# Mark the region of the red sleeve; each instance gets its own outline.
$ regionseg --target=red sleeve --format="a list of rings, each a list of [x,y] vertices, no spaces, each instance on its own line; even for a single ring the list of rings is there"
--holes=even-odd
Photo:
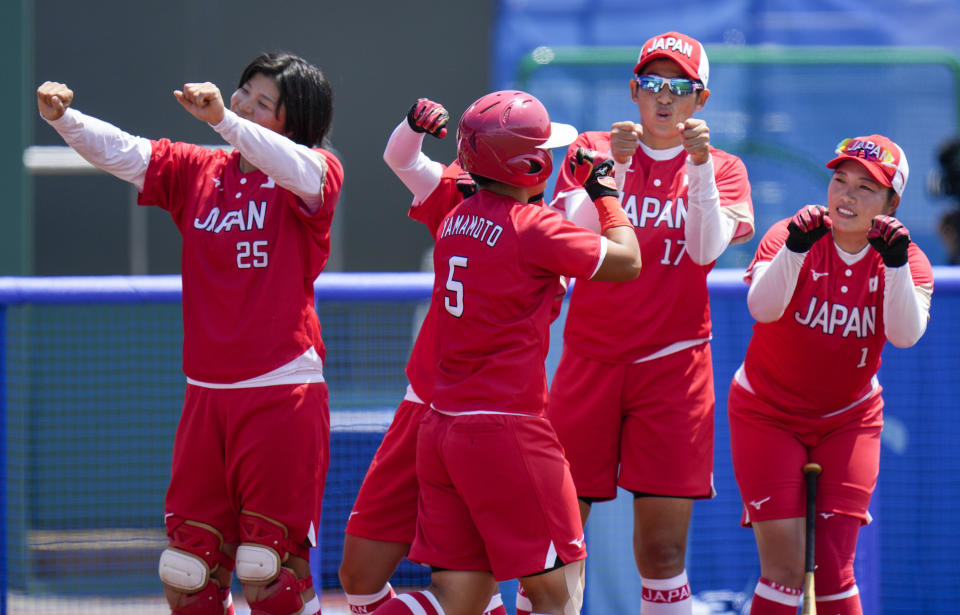
[[[212,156],[210,151],[198,145],[161,139],[151,141],[151,156],[144,181],[143,191],[138,196],[138,204],[157,206],[171,213],[175,221],[180,219],[180,211],[192,193],[196,190],[195,181],[197,170]]]
[[[932,291],[933,285],[933,274],[931,265],[926,255],[919,247],[916,243],[911,242],[908,249],[908,263],[910,267],[911,275],[915,286],[925,285],[929,285]]]
[[[719,161],[721,166],[715,170],[715,179],[720,197],[720,203],[722,207],[735,207],[738,213],[737,217],[739,221],[731,242],[733,244],[745,242],[753,237],[755,230],[751,190],[746,167],[740,158],[724,152]],[[712,152],[716,160],[716,152]]]
[[[523,247],[521,258],[528,264],[551,273],[574,278],[589,278],[597,269],[600,256],[601,237],[595,233],[584,229],[565,220],[561,214],[547,208],[534,205],[516,208],[515,223],[520,243]]]
[[[564,192],[582,187],[574,178],[573,172],[570,167],[570,163],[579,147],[596,150],[609,155],[610,147],[609,133],[597,131],[582,132],[569,147],[560,165],[559,174],[555,185],[552,206],[563,213],[564,205],[562,201],[557,202],[557,196]]]
[[[322,205],[312,214],[304,208],[300,198],[290,193],[298,207],[295,207],[296,215],[306,223],[310,225],[312,220],[328,218],[337,205],[344,180],[344,172],[342,164],[332,152],[321,148],[314,148],[312,151],[319,156],[323,157],[326,163],[326,171],[324,175],[322,189]]]
[[[788,234],[787,226],[789,222],[790,218],[786,218],[777,222],[769,229],[761,240],[752,261],[744,274],[744,280],[749,284],[752,280],[752,273],[754,265],[758,262],[763,261],[770,262],[784,245]]]
[[[457,178],[463,172],[457,161],[453,161],[449,166],[445,167],[438,185],[423,201],[413,204],[408,211],[408,217],[426,225],[432,237],[436,236],[436,232],[445,216],[458,204],[462,201],[463,197],[456,185]]]

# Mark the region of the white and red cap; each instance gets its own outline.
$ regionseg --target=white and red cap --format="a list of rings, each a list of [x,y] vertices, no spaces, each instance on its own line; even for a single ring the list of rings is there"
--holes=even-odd
[[[640,52],[634,71],[638,75],[644,65],[657,58],[669,58],[678,64],[689,78],[702,82],[704,87],[708,87],[709,63],[706,53],[701,43],[697,40],[684,34],[672,31],[649,38],[646,42]]]
[[[874,179],[883,186],[893,188],[898,195],[902,195],[909,175],[909,167],[905,153],[900,146],[885,136],[874,134],[872,135],[843,139],[837,146],[835,152],[837,156],[826,164],[826,168],[835,168],[846,160],[853,160],[861,163]]]

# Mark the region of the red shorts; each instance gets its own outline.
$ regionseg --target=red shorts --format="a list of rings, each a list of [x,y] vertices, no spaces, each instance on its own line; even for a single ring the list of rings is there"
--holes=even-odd
[[[418,426],[428,408],[425,404],[404,400],[399,406],[371,463],[361,486],[346,526],[346,533],[356,536],[381,541],[411,543],[415,535],[419,488],[416,472],[416,451]]]
[[[538,573],[554,566],[558,557],[565,564],[584,559],[586,555],[583,531],[574,487],[563,452],[548,421],[541,417],[510,414],[478,414],[451,416],[432,411],[426,414],[420,426],[417,453],[417,470],[421,491],[416,535],[408,557],[412,561],[450,570],[491,571],[496,580],[502,581]]]
[[[208,524],[220,531],[226,542],[242,542],[237,519],[241,509],[255,512],[285,525],[291,538],[299,542],[308,539],[314,545],[320,526],[321,504],[329,460],[329,440],[330,428],[327,384],[313,383],[234,389],[214,389],[188,384],[174,444],[171,482],[166,497],[166,513]]]
[[[563,446],[580,497],[601,501],[615,498],[618,486],[631,491],[673,497],[705,498],[713,496],[714,394],[710,345],[705,343],[654,360],[630,364],[610,364],[564,351],[552,382],[547,414]]]
[[[805,516],[805,486],[801,468],[810,461],[822,465],[817,488],[817,511],[848,515],[866,522],[868,506],[878,478],[881,441],[883,400],[879,394],[856,407],[831,417],[817,417],[794,414],[765,402],[733,382],[729,393],[728,410],[734,472],[744,504],[743,525],[758,521]]]

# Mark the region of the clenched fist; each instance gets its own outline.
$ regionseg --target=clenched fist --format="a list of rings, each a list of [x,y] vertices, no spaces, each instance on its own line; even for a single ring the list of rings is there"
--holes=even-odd
[[[832,227],[832,222],[828,215],[828,210],[820,205],[807,205],[796,213],[790,220],[788,224],[788,236],[785,243],[787,248],[793,252],[802,253],[808,252],[815,242],[822,238]]]
[[[188,83],[184,85],[182,90],[174,90],[174,95],[183,107],[196,118],[210,124],[217,124],[223,120],[225,107],[219,88],[212,83],[207,82],[203,83]]]
[[[891,216],[879,215],[874,217],[867,236],[870,244],[880,255],[886,267],[900,267],[907,263],[908,257],[908,250],[911,240],[908,229],[898,220]]]
[[[38,109],[41,115],[46,119],[52,121],[56,120],[63,116],[67,108],[71,105],[74,95],[72,90],[62,83],[46,81],[37,90],[37,95]]]

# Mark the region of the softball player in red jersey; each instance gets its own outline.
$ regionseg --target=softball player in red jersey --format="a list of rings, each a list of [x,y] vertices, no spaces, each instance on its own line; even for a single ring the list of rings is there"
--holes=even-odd
[[[706,276],[725,247],[753,237],[752,204],[746,170],[740,159],[710,146],[707,123],[691,116],[708,101],[708,60],[701,43],[685,35],[671,32],[650,38],[641,50],[629,91],[639,110],[641,123],[616,122],[610,132],[583,132],[568,150],[568,159],[581,146],[609,153],[617,160],[616,175],[622,186],[622,204],[634,228],[643,256],[643,270],[635,281],[613,285],[579,279],[574,285],[565,327],[563,353],[552,382],[547,414],[566,452],[581,501],[581,516],[586,524],[592,502],[615,499],[618,486],[634,493],[634,551],[643,586],[643,613],[691,613],[692,605],[684,560],[693,499],[712,497],[714,391],[710,347],[711,328]],[[564,164],[559,177],[552,206],[583,227],[596,229],[596,215],[584,206],[585,196]],[[607,306],[618,306],[615,316]]]
[[[416,475],[415,453],[418,427],[432,397],[436,342],[435,312],[431,308],[422,323],[406,368],[409,383],[405,397],[399,406],[366,474],[347,524],[340,578],[351,611],[358,614],[371,612],[395,595],[389,581],[397,566],[406,555],[415,534],[419,487]],[[408,216],[426,225],[433,236],[445,215],[465,197],[476,191],[476,185],[455,161],[447,167],[428,158],[421,150],[424,135],[428,133],[438,138],[446,135],[449,116],[443,105],[421,98],[411,108],[406,118],[393,130],[384,153],[384,160],[415,196]],[[505,615],[501,597],[498,591],[490,600],[485,613]]]
[[[48,82],[38,88],[39,111],[73,148],[99,167],[137,186],[140,204],[167,209],[182,235],[185,402],[174,445],[172,475],[165,505],[169,547],[160,557],[160,574],[174,615],[221,615],[234,612],[228,587],[234,567],[253,612],[266,615],[311,614],[320,610],[308,567],[309,547],[316,544],[329,448],[328,390],[323,377],[324,347],[314,306],[313,282],[328,260],[330,226],[343,178],[342,166],[332,152],[310,148],[324,141],[332,114],[332,92],[321,71],[301,58],[285,54],[262,54],[245,68],[227,111],[218,88],[210,83],[189,83],[173,94],[188,112],[211,125],[235,150],[231,153],[188,144],[134,137],[111,125],[68,108],[74,95],[65,85]]]
[[[617,199],[611,176],[612,164],[582,152],[579,166],[587,171],[585,181],[603,218],[603,238],[573,226],[556,213],[529,201],[543,191],[552,170],[551,147],[568,145],[577,134],[571,126],[552,124],[540,101],[523,92],[505,91],[484,95],[465,112],[458,127],[458,156],[461,166],[473,176],[480,190],[445,217],[436,233],[434,303],[436,309],[439,359],[430,411],[421,422],[416,453],[420,495],[416,535],[408,557],[433,568],[430,588],[393,598],[378,609],[380,615],[419,613],[457,615],[480,612],[499,580],[520,577],[538,613],[574,614],[580,608],[582,561],[586,554],[572,483],[563,452],[543,414],[546,398],[545,360],[549,324],[561,274],[619,280],[634,278],[639,270],[639,250]]]
[[[845,615],[862,613],[853,568],[858,529],[869,520],[868,505],[878,477],[883,403],[877,377],[883,344],[888,340],[897,347],[912,347],[926,331],[933,281],[930,263],[895,216],[908,175],[907,159],[900,146],[882,135],[843,139],[827,167],[835,170],[827,192],[828,207],[808,205],[791,218],[776,223],[763,238],[744,278],[750,283],[748,306],[756,322],[744,362],[732,381],[728,406],[734,469],[744,503],[743,524],[754,528],[761,564],[761,578],[755,590],[751,614],[796,614],[804,572],[804,531],[805,491],[801,467],[811,461],[822,466],[817,492],[815,587],[820,610]]]

